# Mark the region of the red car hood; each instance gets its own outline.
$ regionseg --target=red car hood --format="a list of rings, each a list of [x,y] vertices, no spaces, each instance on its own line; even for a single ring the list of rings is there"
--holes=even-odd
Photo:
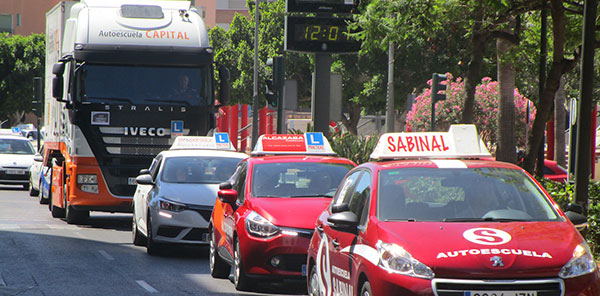
[[[252,201],[252,207],[258,214],[271,221],[274,225],[279,226],[309,229],[314,229],[319,215],[331,202],[331,198],[254,198]]]
[[[584,240],[568,222],[526,222],[494,223],[449,223],[427,222],[380,222],[378,226],[379,238],[385,242],[397,244],[404,247],[413,257],[431,268],[437,277],[482,278],[509,278],[525,274],[529,277],[555,277],[563,266],[571,259],[574,248]]]

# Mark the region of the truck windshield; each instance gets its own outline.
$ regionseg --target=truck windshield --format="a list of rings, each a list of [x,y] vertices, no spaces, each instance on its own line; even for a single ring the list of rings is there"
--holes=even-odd
[[[204,106],[212,104],[212,95],[211,72],[209,66],[194,68],[170,67],[157,67],[85,64],[78,70],[79,78],[79,90],[80,98],[83,102],[102,103],[108,103],[158,105]]]

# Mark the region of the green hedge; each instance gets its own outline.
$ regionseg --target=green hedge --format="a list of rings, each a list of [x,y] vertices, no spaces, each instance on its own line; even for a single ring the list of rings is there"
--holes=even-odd
[[[589,227],[586,232],[585,236],[588,243],[594,256],[597,260],[600,259],[600,183],[596,182],[590,181],[589,186],[589,191],[588,214],[587,213]],[[541,179],[537,179],[552,197],[560,206],[564,210],[568,204],[574,202],[571,198],[574,194],[574,184],[554,182],[546,179]]]

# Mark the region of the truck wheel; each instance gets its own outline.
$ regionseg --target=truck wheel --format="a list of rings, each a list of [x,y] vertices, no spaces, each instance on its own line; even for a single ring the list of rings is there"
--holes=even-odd
[[[53,202],[54,197],[51,195],[49,203],[49,207],[53,218],[64,218],[65,216],[65,210],[66,209],[55,206]]]
[[[132,217],[132,240],[134,245],[137,246],[144,246],[146,242],[144,237],[143,236],[139,231],[137,225],[137,224],[135,213],[135,211]]]
[[[89,211],[85,211],[75,210],[72,206],[68,205],[67,198],[67,190],[66,185],[63,185],[63,197],[65,209],[65,214],[66,222],[69,224],[81,224],[86,221],[89,217]]]
[[[219,255],[217,251],[217,244],[213,229],[212,230],[212,226],[210,230],[209,255],[209,264],[211,276],[214,278],[220,278],[225,279],[229,277],[230,269],[231,269],[228,263],[223,260]]]

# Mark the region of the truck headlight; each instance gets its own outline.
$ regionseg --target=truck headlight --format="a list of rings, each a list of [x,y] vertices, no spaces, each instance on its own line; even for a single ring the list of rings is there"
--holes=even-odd
[[[426,265],[413,258],[411,254],[402,247],[392,243],[386,243],[382,241],[378,241],[376,245],[380,258],[380,266],[389,272],[396,273],[419,278],[432,279],[434,275],[433,271]]]
[[[245,222],[246,230],[252,235],[264,238],[276,235],[280,232],[280,229],[265,218],[260,215],[253,210],[246,218]]]
[[[96,174],[77,174],[77,184],[80,185],[81,190],[85,192],[96,193],[98,193],[97,176]]]
[[[77,183],[80,184],[97,184],[97,175],[93,174],[77,174]]]
[[[589,249],[588,245],[584,242],[576,246],[576,248],[574,249],[572,258],[564,265],[559,273],[559,277],[564,279],[571,278],[591,273],[595,270],[597,266]]]

